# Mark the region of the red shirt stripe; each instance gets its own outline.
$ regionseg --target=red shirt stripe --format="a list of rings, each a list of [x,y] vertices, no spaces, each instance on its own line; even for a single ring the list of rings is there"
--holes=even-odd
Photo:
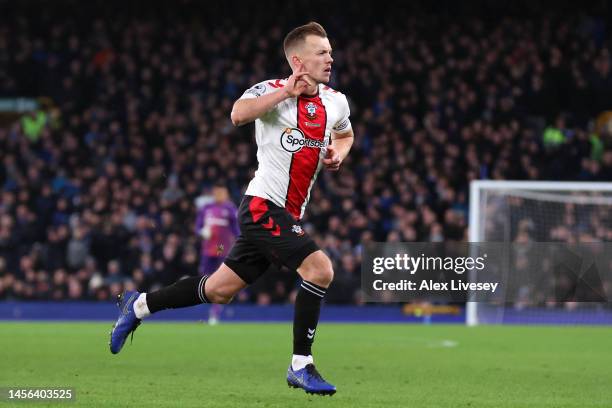
[[[286,200],[285,209],[297,219],[301,219],[301,208],[306,200],[312,180],[315,176],[319,161],[320,148],[314,147],[304,146],[301,150],[293,154],[289,174],[289,183]],[[305,97],[301,96],[297,98],[297,121],[298,127],[304,134],[306,138],[320,141],[324,141],[327,118],[325,107],[320,99],[319,95],[312,97]]]

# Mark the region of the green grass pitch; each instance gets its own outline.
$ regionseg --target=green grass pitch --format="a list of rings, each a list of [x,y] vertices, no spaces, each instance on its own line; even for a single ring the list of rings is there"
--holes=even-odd
[[[76,388],[76,401],[51,404],[0,402],[0,406],[121,407],[441,407],[538,407],[612,407],[612,330],[608,328],[584,327],[484,327],[357,324],[320,324],[314,349],[317,366],[325,377],[337,386],[339,392],[333,397],[308,396],[303,391],[288,388],[284,379],[290,355],[291,326],[287,324],[223,324],[213,327],[197,323],[145,323],[137,331],[132,345],[128,342],[119,355],[111,355],[107,346],[110,323],[6,323],[0,323],[0,387],[25,387],[58,386]]]

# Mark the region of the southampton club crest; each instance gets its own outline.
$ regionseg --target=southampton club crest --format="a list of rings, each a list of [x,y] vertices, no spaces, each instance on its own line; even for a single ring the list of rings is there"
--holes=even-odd
[[[312,102],[310,102],[306,104],[305,109],[307,110],[307,114],[306,115],[308,119],[312,120],[316,118],[316,116],[317,106]]]
[[[293,225],[291,231],[295,233],[299,236],[305,235],[304,234],[304,232],[301,226],[297,225]]]

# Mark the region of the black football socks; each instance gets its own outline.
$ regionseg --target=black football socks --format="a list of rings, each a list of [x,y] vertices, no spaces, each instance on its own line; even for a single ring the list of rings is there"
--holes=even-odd
[[[156,291],[152,292],[146,294],[146,302],[151,314],[161,310],[187,307],[197,305],[203,303],[210,303],[205,294],[205,285],[208,275],[200,277],[191,277],[180,280],[171,285]]]
[[[311,348],[319,319],[321,304],[326,292],[325,288],[304,280],[301,284],[295,302],[295,309],[293,330],[294,338],[293,355],[311,356]],[[205,284],[208,276],[192,277],[180,280],[169,286],[146,294],[146,302],[150,312],[155,313],[161,310],[187,307],[205,303],[210,303],[205,294]]]
[[[327,289],[314,284],[305,280],[303,280],[297,294],[295,302],[295,309],[293,329],[294,342],[293,349],[293,354],[298,355],[307,356],[311,355],[311,348],[314,338],[320,314],[321,304]]]

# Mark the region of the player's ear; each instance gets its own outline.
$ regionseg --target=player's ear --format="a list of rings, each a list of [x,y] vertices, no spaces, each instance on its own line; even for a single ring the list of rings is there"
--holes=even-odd
[[[293,54],[290,58],[290,63],[292,70],[297,71],[302,64],[301,60],[297,55]]]

